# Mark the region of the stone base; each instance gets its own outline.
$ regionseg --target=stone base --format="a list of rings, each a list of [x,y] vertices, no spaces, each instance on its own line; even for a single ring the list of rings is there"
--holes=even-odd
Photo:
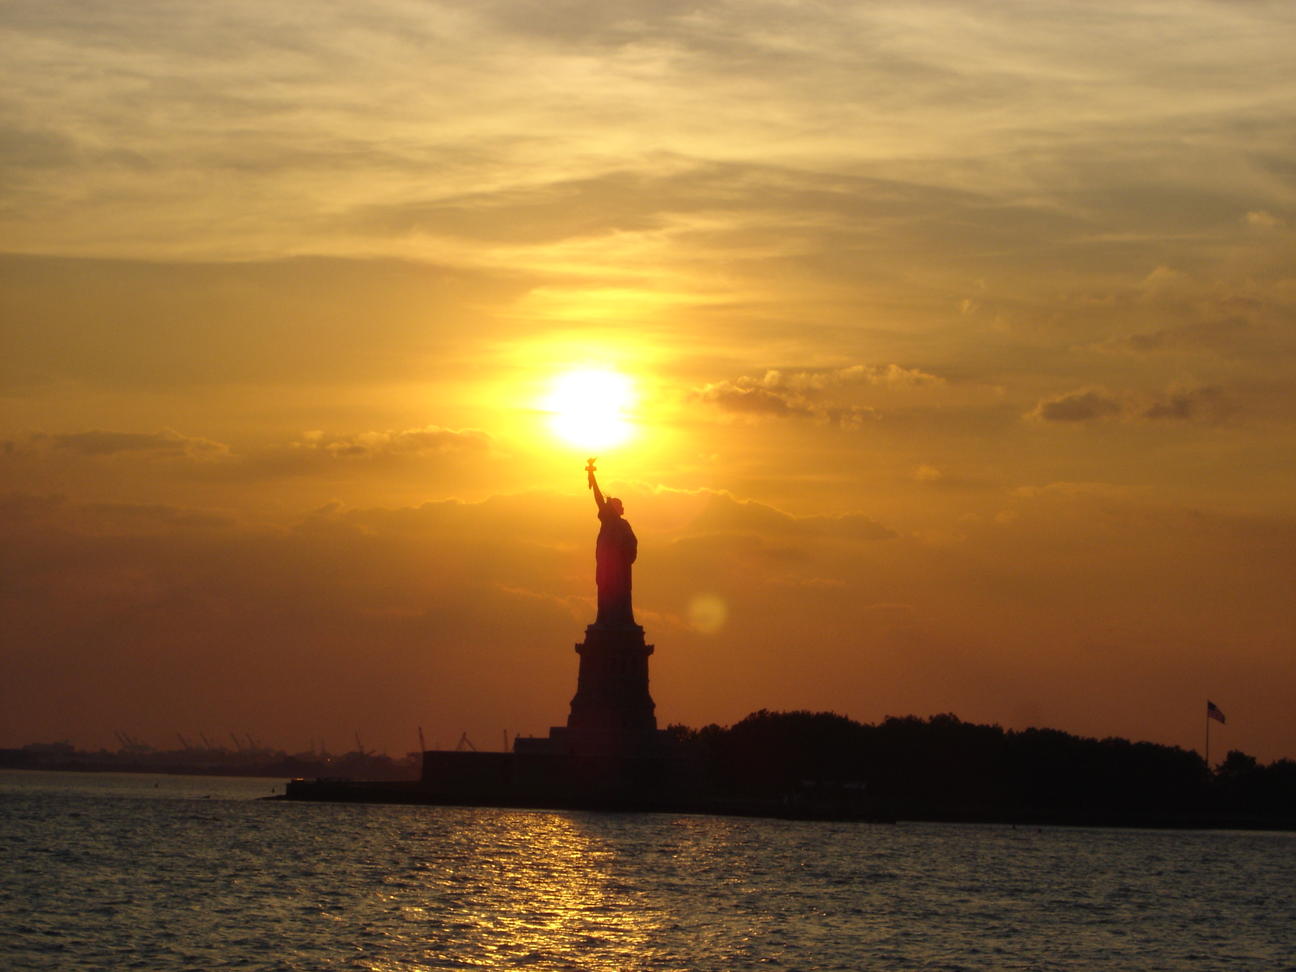
[[[615,731],[592,729],[574,729],[565,726],[551,727],[547,737],[515,737],[513,752],[522,755],[540,755],[603,758],[654,758],[671,749],[670,734],[663,730]]]
[[[607,625],[595,623],[587,627],[584,641],[574,647],[580,658],[577,691],[571,702],[567,729],[580,734],[602,734],[612,737],[652,736],[656,731],[655,706],[648,688],[648,659],[655,649],[644,642],[644,629],[637,624]]]
[[[655,649],[644,641],[644,629],[635,623],[609,624],[597,622],[586,627],[585,640],[574,647],[580,658],[577,689],[566,725],[551,728],[547,737],[516,737],[512,753],[425,751],[420,791],[426,799],[444,802],[483,802],[510,805],[590,806],[594,805],[653,806],[666,793],[680,793],[683,769],[668,733],[656,729],[655,706],[648,689],[648,659]]]

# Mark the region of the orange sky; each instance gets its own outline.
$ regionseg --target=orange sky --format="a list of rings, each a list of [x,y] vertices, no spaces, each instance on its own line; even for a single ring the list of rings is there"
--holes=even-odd
[[[565,719],[584,625],[593,619],[594,510],[581,470],[592,451],[640,538],[635,605],[656,649],[651,677],[661,723],[730,723],[759,707],[832,709],[862,720],[951,711],[964,719],[1201,746],[1206,697],[1229,714],[1212,747],[1296,758],[1296,520],[1292,486],[1296,452],[1295,75],[1296,11],[1280,2],[739,3],[603,2],[50,4],[5,4],[0,94],[0,358],[4,651],[0,659],[0,747],[67,737],[80,746],[114,745],[115,729],[167,748],[176,734],[245,732],[293,751],[312,740],[406,751],[418,740],[498,745],[502,730],[538,734]],[[596,449],[555,436],[544,408],[556,377],[575,369],[615,370],[633,383],[628,441]]]

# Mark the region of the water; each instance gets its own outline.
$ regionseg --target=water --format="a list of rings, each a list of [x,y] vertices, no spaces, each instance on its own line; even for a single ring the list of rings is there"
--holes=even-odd
[[[1043,829],[982,826],[833,824],[687,816],[304,804],[262,801],[274,780],[0,771],[0,968],[16,970],[358,969],[383,972],[454,969],[597,970],[1041,970],[1296,970],[1296,834]]]

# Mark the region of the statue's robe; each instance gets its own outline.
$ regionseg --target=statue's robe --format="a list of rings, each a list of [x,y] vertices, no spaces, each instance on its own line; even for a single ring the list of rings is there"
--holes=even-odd
[[[637,539],[628,522],[610,508],[605,507],[598,513],[601,525],[596,544],[596,579],[598,595],[598,611],[596,623],[617,625],[634,624],[631,600],[631,566],[637,558]]]

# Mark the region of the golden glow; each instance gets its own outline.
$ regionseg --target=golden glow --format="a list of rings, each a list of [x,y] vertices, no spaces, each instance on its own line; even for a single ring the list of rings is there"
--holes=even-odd
[[[412,904],[411,919],[424,919],[429,901],[446,902],[443,912],[462,933],[448,957],[461,959],[463,965],[499,967],[501,957],[515,964],[531,955],[543,959],[542,968],[553,968],[562,958],[580,954],[580,967],[595,972],[616,972],[627,967],[626,956],[647,954],[662,933],[659,915],[651,908],[634,907],[619,874],[622,841],[617,826],[598,820],[587,821],[567,815],[502,811],[485,820],[454,821],[438,838],[459,861],[452,878],[430,869],[428,890],[408,885],[393,890],[393,901]],[[686,824],[678,828],[675,853],[689,858],[711,847],[713,838],[707,837],[705,845]]]
[[[622,444],[634,434],[634,426],[628,413],[638,399],[631,378],[615,371],[600,369],[581,369],[564,372],[556,377],[540,407],[549,414],[549,427],[554,434],[567,443],[585,449],[595,450]]]

